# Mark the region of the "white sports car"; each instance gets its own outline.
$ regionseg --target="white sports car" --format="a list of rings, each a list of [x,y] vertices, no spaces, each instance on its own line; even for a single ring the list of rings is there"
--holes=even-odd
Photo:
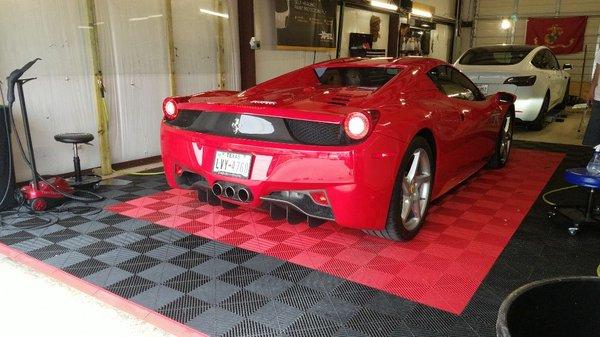
[[[496,45],[471,48],[462,55],[454,65],[471,79],[486,96],[501,91],[515,94],[518,98],[515,102],[516,118],[528,124],[531,130],[541,130],[545,125],[546,115],[548,111],[556,107],[563,108],[569,95],[570,74],[565,70],[572,69],[571,64],[564,64],[562,68],[551,50],[545,46],[523,45]]]

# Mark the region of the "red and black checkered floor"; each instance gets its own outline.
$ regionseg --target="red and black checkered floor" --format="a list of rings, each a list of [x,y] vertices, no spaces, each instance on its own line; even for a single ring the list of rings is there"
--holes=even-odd
[[[125,177],[133,182],[124,186],[105,186],[100,192],[109,199],[98,205],[105,210],[96,214],[61,213],[59,221],[51,226],[31,227],[34,221],[22,218],[0,227],[0,243],[7,249],[20,252],[96,286],[210,336],[495,336],[494,324],[500,302],[513,289],[532,280],[558,275],[593,274],[599,262],[598,233],[590,231],[571,238],[561,226],[549,224],[544,218],[545,208],[538,198],[541,192],[563,184],[560,173],[564,168],[585,165],[589,151],[576,147],[546,147],[540,144],[520,143],[525,149],[515,149],[509,166],[503,170],[482,172],[462,186],[435,203],[424,228],[416,239],[408,243],[392,242],[372,237],[328,223],[318,228],[270,220],[266,214],[242,209],[228,210],[199,203],[192,192],[167,188],[163,177]],[[578,191],[571,191],[573,199]]]

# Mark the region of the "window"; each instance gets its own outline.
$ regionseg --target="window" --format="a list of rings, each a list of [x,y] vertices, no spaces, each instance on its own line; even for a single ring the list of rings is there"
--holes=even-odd
[[[488,47],[480,47],[472,48],[463,55],[459,61],[459,64],[468,65],[510,65],[519,63],[531,52],[532,48],[529,46],[492,46]]]
[[[451,98],[474,101],[483,99],[483,96],[471,80],[469,80],[466,76],[456,69],[448,66],[438,66],[430,71],[428,74],[431,79],[436,85],[441,92]]]
[[[537,68],[541,69],[556,70],[560,68],[557,60],[553,53],[548,49],[543,49],[536,54],[532,60],[532,64]]]
[[[372,67],[349,67],[327,68],[322,67],[320,68],[315,68],[315,73],[321,84],[326,85],[340,87],[354,87],[379,88],[385,84],[400,72],[400,69],[396,68]]]
[[[548,63],[550,67],[550,69],[556,70],[560,69],[559,63],[558,62],[554,54],[549,50],[545,50],[546,58],[548,59]]]
[[[547,60],[545,57],[544,50],[540,50],[542,51],[537,52],[531,62],[536,68],[542,69],[546,69],[547,65],[547,63],[546,65]]]

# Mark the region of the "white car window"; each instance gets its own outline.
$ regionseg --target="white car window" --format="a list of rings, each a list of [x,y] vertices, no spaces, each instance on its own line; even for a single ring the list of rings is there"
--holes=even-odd
[[[559,63],[555,56],[550,50],[546,50],[546,56],[549,60],[548,59],[548,64],[552,67],[550,68],[556,70],[560,69]]]
[[[520,63],[532,50],[532,46],[490,46],[486,47],[476,47],[469,50],[461,57],[458,63],[462,65],[511,65]]]
[[[543,52],[545,50],[541,50],[536,53],[531,62],[536,68],[541,69],[546,69],[547,65],[546,64],[547,60]]]
[[[559,64],[555,56],[550,50],[546,49],[541,49],[543,50],[538,51],[534,57],[531,62],[535,67],[540,69],[555,70],[559,70]]]

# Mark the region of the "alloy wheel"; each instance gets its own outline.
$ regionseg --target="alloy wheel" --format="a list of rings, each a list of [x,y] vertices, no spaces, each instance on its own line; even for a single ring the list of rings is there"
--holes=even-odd
[[[401,217],[404,228],[409,231],[415,229],[421,222],[427,208],[431,186],[431,165],[429,156],[426,150],[418,147],[413,153],[412,159],[408,170],[402,182],[402,194]]]
[[[512,116],[508,115],[505,120],[502,130],[500,148],[500,161],[505,164],[509,155],[512,141],[513,133]]]

